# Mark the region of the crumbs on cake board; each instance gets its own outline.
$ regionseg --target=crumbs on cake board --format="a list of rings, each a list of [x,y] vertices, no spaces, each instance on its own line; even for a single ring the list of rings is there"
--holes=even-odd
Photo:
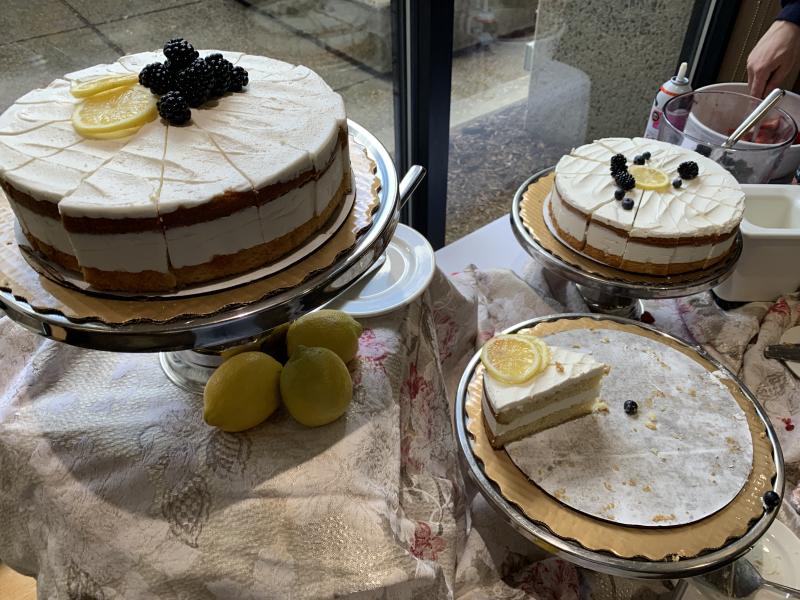
[[[601,400],[596,400],[592,406],[592,413],[598,413],[602,412],[607,413],[609,412],[609,406],[605,401]]]
[[[676,516],[673,514],[663,515],[665,514],[658,514],[652,517],[652,521],[657,523],[664,522],[672,521],[676,520]]]
[[[557,361],[555,363],[556,370],[560,373],[564,373],[565,371],[563,364]]]

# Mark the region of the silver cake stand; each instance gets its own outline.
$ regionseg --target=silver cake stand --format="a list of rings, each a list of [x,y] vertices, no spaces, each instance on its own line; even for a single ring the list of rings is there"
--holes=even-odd
[[[723,261],[690,277],[685,276],[677,277],[664,276],[656,281],[635,281],[635,274],[626,274],[625,280],[609,278],[586,270],[569,262],[546,248],[535,239],[523,222],[520,207],[524,194],[529,186],[553,171],[552,167],[535,174],[523,183],[515,194],[510,215],[512,228],[517,239],[527,253],[550,273],[574,282],[580,294],[592,312],[638,319],[642,312],[641,300],[683,297],[708,290],[725,280],[732,272],[741,254],[743,245],[741,233],[737,232],[733,248]]]
[[[322,271],[314,273],[301,284],[269,296],[262,300],[210,315],[161,323],[147,322],[112,325],[98,321],[70,319],[60,314],[37,310],[26,302],[5,291],[0,291],[0,307],[11,319],[39,335],[72,345],[99,350],[125,352],[160,352],[160,362],[165,373],[176,384],[190,391],[201,392],[209,376],[221,361],[220,353],[227,348],[247,343],[276,327],[327,304],[372,271],[373,265],[380,260],[392,237],[399,219],[400,209],[425,175],[425,170],[418,166],[411,167],[400,183],[391,156],[375,137],[355,122],[349,121],[349,132],[356,142],[364,147],[377,168],[376,177],[380,179],[379,205],[368,230],[363,233],[351,250]]]
[[[696,576],[721,568],[745,554],[767,530],[777,515],[778,509],[763,512],[761,517],[751,522],[748,530],[742,537],[730,541],[720,548],[689,559],[656,561],[641,559],[622,558],[607,552],[586,549],[575,540],[558,537],[547,526],[530,520],[521,509],[504,497],[499,488],[485,473],[482,462],[473,452],[473,440],[468,428],[468,416],[466,408],[470,384],[480,360],[480,351],[469,362],[460,380],[455,401],[454,417],[456,439],[462,466],[479,491],[509,525],[524,537],[569,561],[589,569],[617,576],[651,579],[672,579]],[[763,424],[771,446],[776,476],[769,487],[783,497],[784,485],[784,463],[779,443],[766,413],[752,394],[736,376],[699,346],[690,345],[680,339],[638,322],[619,317],[572,313],[537,318],[515,325],[502,333],[510,333],[534,327],[540,323],[558,320],[586,318],[632,324],[652,332],[664,339],[691,348],[737,383],[748,400],[753,404],[758,418]]]

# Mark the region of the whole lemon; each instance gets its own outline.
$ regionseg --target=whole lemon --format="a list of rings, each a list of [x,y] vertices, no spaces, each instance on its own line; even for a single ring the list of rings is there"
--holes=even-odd
[[[282,368],[281,364],[271,357],[261,352],[245,352],[236,355],[222,363],[208,380],[204,392],[204,419],[206,423],[228,432],[242,431],[254,427],[264,421],[277,409],[280,398],[280,379]]]
[[[287,348],[290,358],[299,346],[328,348],[334,352],[346,363],[353,359],[358,349],[358,340],[362,330],[361,325],[354,319],[345,313],[335,310],[323,309],[302,316],[291,324],[287,333]]]
[[[299,346],[284,367],[280,379],[280,386],[283,402],[292,416],[301,424],[311,427],[324,425],[336,420],[347,410],[352,398],[352,380],[345,364],[337,354],[327,348],[319,347],[310,348]]]

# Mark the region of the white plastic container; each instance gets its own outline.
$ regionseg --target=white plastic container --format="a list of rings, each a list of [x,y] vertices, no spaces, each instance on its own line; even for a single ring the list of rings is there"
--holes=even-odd
[[[753,184],[742,186],[746,196],[744,216],[740,227],[744,242],[742,254],[733,273],[725,282],[713,289],[720,298],[729,301],[771,301],[784,294],[790,293],[800,288],[800,185],[773,185]]]

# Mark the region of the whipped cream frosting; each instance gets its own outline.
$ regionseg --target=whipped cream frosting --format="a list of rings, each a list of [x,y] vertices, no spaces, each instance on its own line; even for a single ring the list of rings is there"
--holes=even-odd
[[[69,93],[71,81],[113,74],[137,73],[147,64],[165,59],[161,52],[145,52],[122,57],[116,63],[99,65],[68,74],[46,87],[28,92],[0,116],[0,176],[14,188],[39,201],[57,204],[60,215],[76,218],[133,219],[156,219],[178,210],[198,207],[228,192],[246,192],[289,181],[314,168],[320,177],[261,206],[244,209],[212,222],[133,233],[73,233],[57,220],[29,210],[16,210],[25,229],[45,243],[76,257],[82,266],[124,272],[154,271],[165,272],[172,267],[200,264],[220,256],[275,239],[304,224],[327,207],[349,168],[347,153],[339,144],[341,132],[346,130],[346,116],[342,99],[311,69],[264,57],[222,51],[227,60],[248,70],[250,82],[244,93],[227,95],[192,112],[192,122],[179,128],[158,120],[148,123],[132,136],[116,140],[83,139],[72,127],[71,115],[79,101]],[[206,49],[201,56],[219,51]]]
[[[639,138],[606,138],[577,148],[560,160],[556,167],[556,188],[562,201],[595,220],[626,232],[635,237],[665,238],[686,237],[703,237],[728,232],[737,227],[743,215],[744,195],[734,177],[714,161],[689,150],[654,140]],[[664,171],[671,180],[678,177],[677,168],[680,163],[691,160],[699,165],[699,175],[695,179],[685,180],[680,188],[668,187],[662,190],[643,190],[635,188],[625,195],[634,199],[634,210],[624,210],[613,195],[616,185],[610,174],[610,158],[617,153],[623,153],[631,165],[634,157],[647,151],[652,155],[646,165]]]
[[[607,369],[606,365],[597,361],[590,355],[569,350],[561,347],[551,346],[551,359],[548,365],[540,374],[521,384],[508,384],[495,379],[488,372],[484,374],[484,386],[492,409],[499,421],[504,421],[504,415],[522,408],[529,404],[534,405],[583,380],[594,378],[604,373]]]

